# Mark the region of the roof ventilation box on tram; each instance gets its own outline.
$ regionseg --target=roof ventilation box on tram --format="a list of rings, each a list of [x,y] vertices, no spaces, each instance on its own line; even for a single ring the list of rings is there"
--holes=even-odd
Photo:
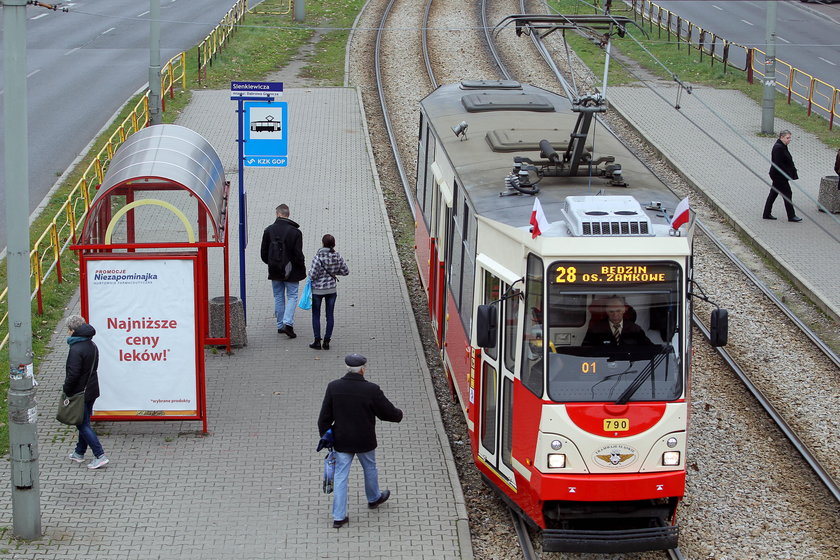
[[[655,236],[649,217],[634,198],[630,196],[568,196],[566,200],[562,213],[571,235],[578,237],[601,236]]]

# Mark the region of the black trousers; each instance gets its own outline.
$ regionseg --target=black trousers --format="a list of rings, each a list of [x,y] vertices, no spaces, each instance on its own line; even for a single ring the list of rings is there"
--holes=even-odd
[[[784,198],[784,204],[788,219],[795,217],[795,210],[791,201],[792,197],[792,191],[789,183],[786,179],[781,181],[774,181],[767,198],[766,201],[763,213],[763,217],[767,217],[771,215],[773,206],[776,199],[780,193]]]

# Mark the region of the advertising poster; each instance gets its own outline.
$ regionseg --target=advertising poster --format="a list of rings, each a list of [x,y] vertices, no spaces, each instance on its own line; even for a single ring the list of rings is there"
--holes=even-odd
[[[94,339],[100,352],[98,374],[101,395],[95,403],[94,415],[141,416],[168,415],[181,416],[198,415],[199,406],[197,398],[196,325],[194,258],[169,258],[163,259],[90,259],[87,264],[88,321],[97,331]]]

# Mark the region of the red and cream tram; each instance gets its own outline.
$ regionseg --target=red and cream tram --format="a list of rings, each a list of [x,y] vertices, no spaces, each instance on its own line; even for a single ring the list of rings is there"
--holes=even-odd
[[[467,420],[475,463],[488,483],[511,505],[543,530],[544,550],[604,552],[673,548],[677,543],[676,507],[684,492],[690,385],[690,331],[693,222],[674,230],[671,218],[679,200],[597,120],[587,104],[574,107],[564,96],[513,81],[467,81],[438,88],[421,102],[417,183],[416,257],[447,374]],[[547,219],[536,238],[530,224],[537,197]]]

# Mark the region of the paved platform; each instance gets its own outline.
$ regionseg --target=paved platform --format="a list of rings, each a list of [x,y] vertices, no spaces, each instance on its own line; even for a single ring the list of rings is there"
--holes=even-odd
[[[757,244],[828,312],[840,319],[840,292],[837,288],[837,280],[840,276],[840,259],[835,258],[840,248],[840,214],[828,214],[818,211],[816,203],[822,176],[836,176],[833,169],[836,153],[813,135],[786,121],[776,118],[775,131],[791,129],[793,138],[789,148],[801,179],[792,182],[793,202],[803,222],[789,223],[780,197],[773,208],[777,221],[762,220],[763,205],[770,189],[768,173],[770,167],[769,158],[775,138],[760,137],[761,107],[739,91],[696,87],[693,95],[681,94],[679,111],[645,87],[609,87],[610,106],[617,111],[649,141],[659,153],[739,228]],[[676,101],[677,87],[656,85],[667,100]],[[726,150],[712,141],[706,133],[725,146]]]
[[[0,557],[19,559],[151,559],[472,558],[465,507],[408,299],[373,163],[358,92],[351,88],[287,89],[283,99],[289,103],[289,167],[245,169],[249,206],[247,268],[248,345],[231,355],[206,351],[209,434],[203,437],[199,422],[104,422],[95,426],[112,464],[95,472],[66,460],[77,432],[54,421],[56,399],[63,381],[66,350],[63,331],[55,334],[51,356],[36,365],[39,396],[39,442],[43,539],[28,544],[11,541],[12,512],[9,492],[0,493]],[[331,529],[330,497],[321,492],[322,453],[316,453],[316,421],[327,382],[344,374],[343,355],[360,352],[369,358],[367,375],[406,413],[401,424],[378,423],[380,485],[393,491],[389,503],[376,510],[367,509],[360,466],[351,470],[348,528]],[[330,351],[313,351],[310,313],[297,309],[295,325],[297,340],[276,333],[271,288],[258,252],[263,228],[274,221],[274,208],[280,203],[289,203],[292,218],[301,224],[308,263],[326,232],[334,235],[352,273],[339,284],[335,330]],[[236,105],[225,91],[198,91],[178,123],[201,133],[218,151],[234,190],[231,212],[232,294],[239,295],[236,226]],[[218,273],[210,297],[223,294]]]

